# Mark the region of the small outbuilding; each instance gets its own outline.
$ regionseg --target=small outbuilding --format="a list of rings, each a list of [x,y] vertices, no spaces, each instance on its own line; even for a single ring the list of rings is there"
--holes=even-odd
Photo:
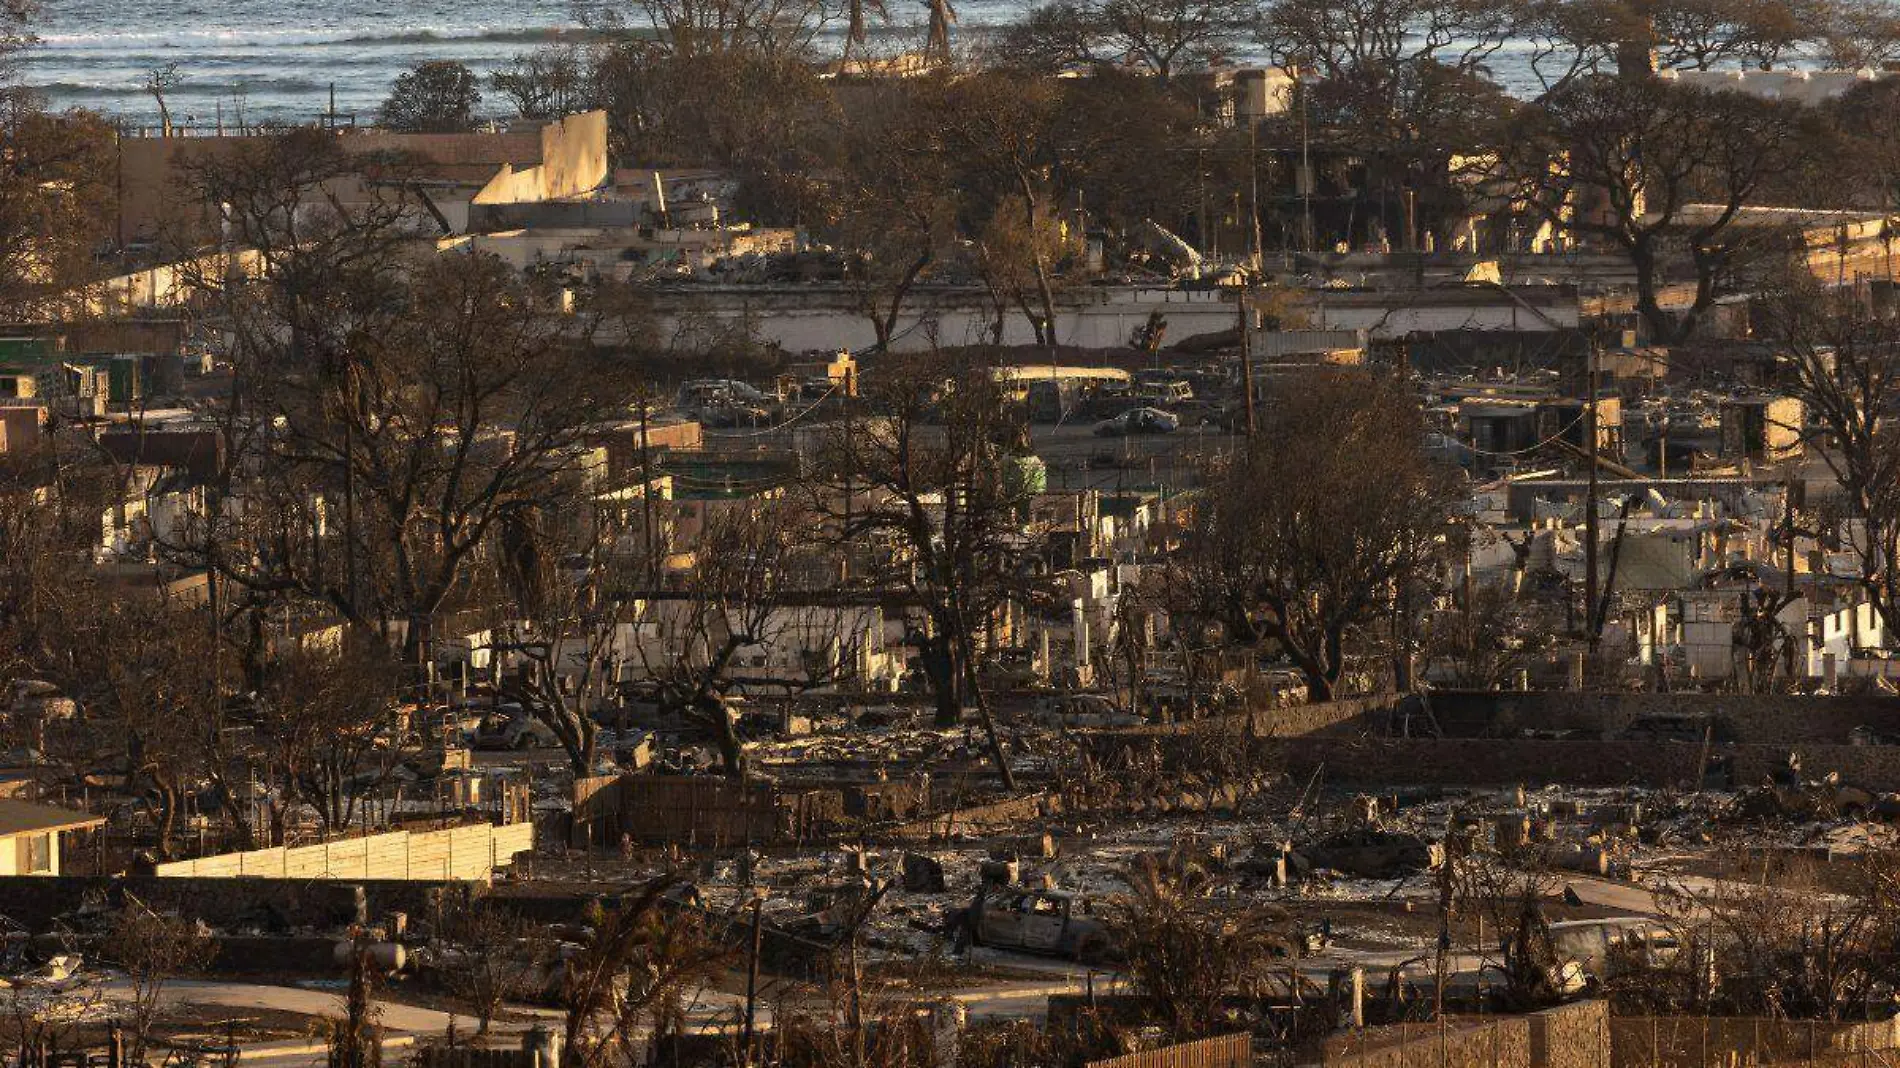
[[[60,870],[60,837],[63,833],[95,827],[105,823],[104,818],[81,812],[19,800],[0,798],[0,876],[25,875],[58,875]]]

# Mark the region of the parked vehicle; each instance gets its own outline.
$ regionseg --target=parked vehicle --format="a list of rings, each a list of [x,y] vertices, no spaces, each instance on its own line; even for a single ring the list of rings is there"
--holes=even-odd
[[[1088,899],[1063,891],[1008,890],[986,894],[977,901],[972,936],[975,945],[1066,957],[1092,963],[1108,961],[1113,955],[1113,944],[1107,925],[1095,915]]]
[[[1114,701],[1100,694],[1082,693],[1052,695],[1037,699],[1035,716],[1044,723],[1073,728],[1103,728],[1141,725],[1145,720],[1122,709]]]
[[[510,716],[488,719],[477,729],[470,741],[471,747],[480,750],[520,750],[558,747],[560,743],[554,732],[538,719],[522,711]]]
[[[1581,994],[1593,984],[1616,978],[1633,968],[1671,962],[1682,945],[1673,930],[1661,922],[1641,917],[1617,917],[1550,923],[1549,932],[1553,954],[1551,984],[1563,994]],[[1501,971],[1490,965],[1485,971],[1496,971],[1499,982],[1505,979]]]
[[[1195,394],[1189,383],[1178,379],[1139,382],[1134,393],[1138,398],[1158,405],[1171,405],[1193,401]]]
[[[1120,436],[1157,433],[1172,433],[1180,427],[1180,418],[1172,413],[1149,407],[1140,407],[1131,409],[1098,424],[1093,430],[1097,436]]]
[[[1083,963],[1114,963],[1124,956],[1111,930],[1086,897],[1060,890],[991,889],[981,893],[972,908],[950,918],[952,925],[962,923],[974,945],[1070,958]],[[1328,941],[1322,930],[1308,930],[1280,908],[1265,906],[1270,912],[1272,955],[1292,960],[1321,950]]]

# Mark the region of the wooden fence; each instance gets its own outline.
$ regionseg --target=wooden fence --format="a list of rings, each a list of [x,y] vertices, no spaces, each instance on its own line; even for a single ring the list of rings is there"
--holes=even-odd
[[[616,844],[621,833],[623,792],[620,785],[621,775],[579,777],[573,782],[569,843],[570,847],[585,849]]]
[[[211,856],[157,865],[155,874],[162,877],[251,877],[332,880],[354,879],[488,881],[496,868],[511,865],[515,856],[534,849],[533,824],[496,825],[482,823],[429,832],[396,832],[339,840],[306,847],[275,848]]]
[[[621,775],[616,781],[594,778],[577,781],[575,792],[574,844],[583,847],[616,844],[623,833],[637,843],[674,842],[712,848],[772,842],[803,842],[843,819],[843,793],[832,789],[788,791],[768,783],[741,784],[712,776]]]
[[[1087,1068],[1252,1068],[1252,1041],[1250,1033],[1235,1033],[1169,1046],[1089,1063]]]

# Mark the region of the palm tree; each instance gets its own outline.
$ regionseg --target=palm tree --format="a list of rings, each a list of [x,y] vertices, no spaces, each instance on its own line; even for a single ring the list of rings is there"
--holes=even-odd
[[[957,21],[956,13],[949,0],[923,0],[929,7],[928,31],[925,52],[926,59],[947,65],[951,60],[949,38],[950,27]]]

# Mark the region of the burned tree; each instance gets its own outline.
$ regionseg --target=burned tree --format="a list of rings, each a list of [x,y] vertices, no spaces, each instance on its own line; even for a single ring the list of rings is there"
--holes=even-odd
[[[867,380],[861,412],[834,428],[825,442],[816,481],[819,508],[829,515],[833,534],[843,545],[872,544],[882,553],[880,577],[906,592],[923,617],[908,633],[936,704],[937,723],[947,726],[960,722],[966,702],[975,703],[995,763],[1006,784],[1013,781],[976,671],[980,638],[1010,598],[1028,595],[1022,513],[1029,491],[1022,464],[1027,449],[1019,414],[1007,403],[997,380],[981,361],[935,355],[892,358],[875,378]]]
[[[564,519],[556,521],[557,511],[531,506],[511,510],[504,518],[498,537],[499,588],[508,594],[495,627],[494,652],[512,659],[514,668],[500,687],[547,727],[562,746],[576,775],[590,775],[595,767],[599,726],[596,715],[616,693],[624,651],[625,631],[639,613],[635,593],[646,568],[629,562],[621,550],[623,529],[613,508],[584,506],[578,492],[567,499]]]
[[[270,802],[269,843],[282,844],[290,809],[297,801],[310,808],[326,833],[343,833],[356,823],[366,799],[387,782],[404,750],[389,743],[399,725],[395,702],[403,677],[386,644],[345,634],[334,648],[314,642],[278,652],[264,668],[261,688],[253,695],[250,718],[264,770],[282,789]]]
[[[927,96],[900,84],[890,86],[864,108],[856,110],[837,130],[834,142],[839,167],[821,234],[850,252],[846,276],[862,314],[873,327],[877,351],[887,351],[898,329],[899,317],[914,290],[951,247],[956,210],[952,166],[926,104]]]
[[[464,898],[444,909],[437,934],[440,945],[434,965],[447,988],[476,1015],[478,1034],[488,1034],[497,1015],[507,1002],[540,993],[556,973],[558,944],[537,924],[488,903]]]
[[[131,984],[130,1025],[125,1052],[128,1060],[137,1065],[145,1062],[164,987],[172,979],[199,971],[210,963],[217,947],[215,941],[191,919],[158,913],[130,896],[115,920],[104,944],[110,948],[110,959],[124,970]]]
[[[1539,628],[1532,606],[1520,601],[1511,589],[1497,583],[1470,584],[1455,607],[1428,614],[1420,638],[1426,677],[1438,685],[1471,689],[1502,689],[1515,685],[1518,675],[1540,661],[1553,640]]]
[[[1185,618],[1214,624],[1232,644],[1282,653],[1303,673],[1311,700],[1332,699],[1347,665],[1349,639],[1390,616],[1403,586],[1431,577],[1440,552],[1450,488],[1445,476],[1419,452],[1420,416],[1416,402],[1401,381],[1359,372],[1325,372],[1301,380],[1297,391],[1266,404],[1259,433],[1240,454],[1209,472],[1209,484],[1194,509],[1175,570]]]
[[[1143,857],[1126,874],[1132,892],[1108,917],[1134,990],[1145,997],[1176,1042],[1204,1038],[1228,1030],[1230,1000],[1259,997],[1275,961],[1297,957],[1303,950],[1297,925],[1277,909],[1263,907],[1231,908],[1211,899],[1226,879],[1209,856],[1181,846],[1163,855]]]
[[[1893,416],[1900,394],[1900,325],[1860,309],[1851,291],[1828,288],[1796,266],[1764,301],[1768,335],[1778,343],[1791,392],[1801,400],[1806,424],[1799,432],[1832,477],[1838,504],[1816,501],[1817,511],[1834,521],[1818,533],[1825,543],[1846,548],[1856,560],[1859,584],[1888,629],[1900,624],[1900,570],[1892,566],[1900,557],[1900,429]]]
[[[945,149],[959,162],[957,175],[963,231],[971,238],[974,262],[996,309],[994,342],[1000,345],[1007,310],[1014,306],[1030,323],[1037,346],[1057,346],[1055,289],[1058,264],[1072,251],[1070,237],[1053,210],[1056,195],[1051,179],[1054,145],[1048,133],[1059,104],[1056,89],[1048,80],[988,72],[935,85],[931,107]]]
[[[1759,193],[1800,158],[1785,146],[1809,134],[1817,122],[1797,106],[1740,93],[1679,87],[1662,81],[1597,75],[1570,81],[1521,111],[1505,131],[1498,158],[1519,186],[1518,199],[1530,212],[1556,228],[1611,247],[1626,257],[1635,273],[1635,305],[1652,340],[1669,344],[1692,336],[1720,297],[1732,291],[1755,251],[1750,238],[1766,236],[1737,222]],[[1682,310],[1664,304],[1671,264],[1683,264],[1694,292]]]
[[[413,220],[427,213],[396,161],[354,160],[300,132],[243,145],[237,158],[195,176],[197,186],[270,279],[257,285],[240,272],[197,280],[230,324],[233,387],[212,409],[223,426],[230,460],[216,493],[231,502],[173,552],[249,591],[321,602],[357,628],[406,638],[412,663],[425,655],[433,618],[468,588],[472,567],[512,513],[560,499],[590,462],[588,435],[595,422],[624,414],[632,391],[625,370],[593,350],[588,320],[558,315],[551,298],[498,261],[481,255],[442,255],[411,240]],[[380,179],[361,202],[342,203],[336,189],[367,172]],[[248,474],[240,489],[230,483],[236,470]]]
[[[747,763],[730,696],[739,691],[779,690],[785,693],[838,682],[851,674],[856,641],[831,613],[850,613],[848,605],[813,603],[821,562],[811,554],[810,531],[815,517],[793,502],[782,500],[739,502],[711,514],[692,548],[696,566],[673,589],[656,590],[646,598],[641,623],[657,632],[657,643],[639,642],[636,647],[643,669],[656,683],[659,706],[676,712],[711,733],[726,776],[741,781],[747,776]],[[831,633],[830,651],[809,648],[818,633]],[[789,665],[783,654],[796,645],[801,653],[799,665]],[[770,665],[775,662],[785,671],[778,675]]]

